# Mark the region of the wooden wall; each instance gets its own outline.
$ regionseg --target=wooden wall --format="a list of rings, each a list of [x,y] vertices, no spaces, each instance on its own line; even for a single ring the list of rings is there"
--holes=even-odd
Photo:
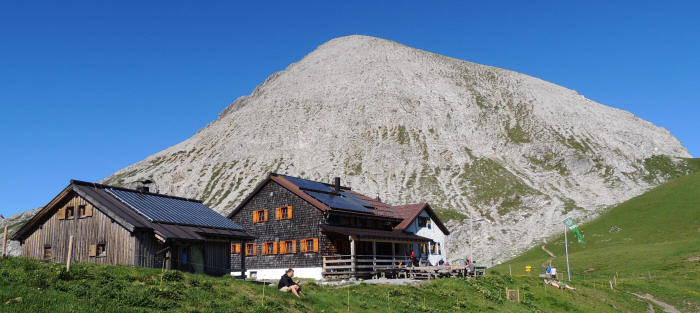
[[[52,251],[52,262],[66,262],[68,249],[69,237],[73,236],[72,262],[91,262],[107,264],[134,264],[134,253],[135,241],[128,230],[112,220],[75,193],[71,192],[60,201],[57,208],[53,208],[52,212],[39,228],[35,229],[33,233],[26,239],[22,245],[23,256],[39,259],[43,259],[45,247],[50,246]],[[105,244],[106,248],[106,255],[101,257],[89,256],[90,245]],[[75,207],[75,214],[73,218],[65,219],[59,219],[57,213],[60,209],[64,209],[70,206]],[[92,216],[78,217],[77,213],[79,205],[85,205],[88,210],[92,209]]]
[[[319,224],[325,221],[324,217],[321,211],[274,181],[270,181],[231,219],[258,238],[250,243],[257,243],[257,256],[245,256],[245,246],[243,246],[241,255],[232,255],[232,264],[237,264],[244,256],[245,269],[312,267],[322,267],[323,247],[328,247],[327,239],[321,232]],[[268,255],[262,255],[262,243],[272,241],[279,242],[286,240],[296,240],[296,253]],[[300,240],[309,238],[319,238],[319,252],[301,253]],[[275,208],[292,205],[292,220],[275,220]],[[253,223],[253,210],[268,209],[269,218],[267,222]]]
[[[205,273],[209,275],[220,276],[230,273],[231,269],[231,265],[229,257],[230,253],[230,241],[208,241],[205,246],[204,251]]]
[[[140,231],[135,233],[134,237],[135,239],[135,265],[148,268],[162,268],[166,252],[162,252],[158,255],[154,254],[163,250],[166,246],[157,240],[153,231]]]

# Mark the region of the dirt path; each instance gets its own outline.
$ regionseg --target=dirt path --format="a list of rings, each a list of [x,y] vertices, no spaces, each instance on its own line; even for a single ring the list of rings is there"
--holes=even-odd
[[[645,295],[634,293],[629,293],[641,298],[642,298],[650,301],[660,306],[664,309],[665,312],[674,313],[681,313],[681,311],[674,307],[662,301],[655,298],[650,294],[643,294]]]
[[[541,249],[542,247],[542,251],[543,250],[549,254],[550,256],[554,258],[555,257],[556,257],[552,252],[546,249],[545,245],[542,245]]]

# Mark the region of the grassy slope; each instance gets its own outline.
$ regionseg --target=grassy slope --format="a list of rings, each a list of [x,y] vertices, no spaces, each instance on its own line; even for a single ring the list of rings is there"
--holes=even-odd
[[[324,287],[309,281],[304,288],[307,296],[301,300],[288,293],[280,293],[274,288],[224,277],[217,278],[174,271],[164,271],[124,266],[104,266],[96,264],[77,263],[66,273],[64,265],[11,257],[0,259],[0,312],[213,312],[445,312],[578,312],[613,312],[617,311],[636,312],[646,309],[645,302],[630,299],[630,295],[622,293],[610,293],[601,288],[581,288],[576,292],[544,288],[539,279],[496,275],[475,279],[435,279],[420,286],[380,286],[364,284],[344,288]],[[504,291],[506,287],[521,290],[521,304],[505,301]]]
[[[584,244],[577,243],[573,235],[569,233],[569,253],[572,281],[589,285],[594,281],[609,285],[609,281],[618,281],[618,290],[639,293],[648,293],[684,311],[700,311],[700,259],[700,210],[700,173],[693,173],[673,180],[649,192],[628,201],[612,209],[599,218],[578,228],[584,236]],[[514,274],[524,274],[524,266],[531,265],[537,274],[541,265],[551,258],[553,265],[566,275],[566,263],[563,236],[550,241],[545,247],[557,256],[553,258],[539,247],[494,269],[498,271],[508,273],[510,264]]]

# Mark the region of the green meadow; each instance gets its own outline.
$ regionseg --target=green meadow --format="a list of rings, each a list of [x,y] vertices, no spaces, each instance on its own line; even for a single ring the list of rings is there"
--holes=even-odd
[[[541,266],[551,261],[567,282],[563,236],[549,239],[544,247],[556,256],[551,256],[539,245],[515,259],[491,269],[486,277],[467,279],[442,279],[423,282],[419,285],[397,286],[362,284],[350,286],[323,286],[311,281],[304,284],[305,298],[299,299],[291,294],[278,292],[276,288],[239,280],[229,277],[217,277],[128,266],[106,266],[77,262],[68,272],[63,264],[9,257],[0,259],[0,312],[344,312],[625,312],[664,312],[666,303],[683,312],[700,312],[700,190],[700,172],[675,179],[649,192],[611,209],[598,219],[579,226],[585,242],[579,244],[571,233],[569,237],[570,283],[577,291],[557,289],[544,284],[538,276]],[[518,291],[520,301],[511,301],[506,298],[506,288]],[[525,272],[525,266],[532,266],[533,272]],[[656,302],[638,297],[653,298]]]

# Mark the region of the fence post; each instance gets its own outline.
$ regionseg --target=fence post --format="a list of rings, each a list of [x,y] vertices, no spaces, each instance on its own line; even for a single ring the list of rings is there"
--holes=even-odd
[[[356,278],[357,277],[356,268],[356,248],[355,237],[354,239],[351,235],[350,237],[351,243],[351,276]]]
[[[71,261],[72,250],[73,242],[73,236],[70,236],[69,238],[69,242],[67,260],[67,266],[66,264],[67,271],[70,271]]]

